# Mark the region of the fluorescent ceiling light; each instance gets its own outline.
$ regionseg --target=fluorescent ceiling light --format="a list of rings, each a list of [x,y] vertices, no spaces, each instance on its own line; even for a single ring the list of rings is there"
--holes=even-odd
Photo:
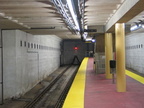
[[[11,20],[14,22],[18,23],[18,20]]]
[[[77,15],[75,15],[73,7],[72,2],[71,0],[67,0],[67,3],[71,14],[73,19],[76,26],[76,30],[77,28],[79,32],[80,29],[79,26],[77,19]]]
[[[94,39],[92,39],[92,42],[96,42],[96,40]]]
[[[96,42],[96,40],[92,38],[86,38],[85,41],[88,42],[94,42],[92,43]]]
[[[140,23],[139,25],[135,25],[130,28],[131,31],[133,31],[138,29],[142,27],[142,25]]]
[[[0,13],[0,16],[4,17],[5,15],[5,13]]]
[[[25,25],[23,23],[19,23],[21,25]]]
[[[86,38],[86,41],[92,41],[92,38]]]

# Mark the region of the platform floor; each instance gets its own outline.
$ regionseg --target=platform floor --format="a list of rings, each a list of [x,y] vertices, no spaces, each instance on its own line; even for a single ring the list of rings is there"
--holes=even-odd
[[[84,80],[85,84],[83,90],[84,88],[84,94],[82,93],[81,95],[85,95],[83,97],[79,98],[81,94],[79,94],[76,92],[80,90],[77,89],[82,89],[81,87],[78,87],[72,91],[77,93],[74,95],[71,95],[71,98],[69,93],[64,103],[63,108],[144,108],[144,85],[136,80],[128,76],[126,76],[127,84],[127,91],[125,92],[117,92],[116,89],[116,84],[114,84],[113,85],[112,80],[106,79],[104,74],[102,74],[96,75],[93,69],[93,58],[89,58],[88,60],[87,58],[87,64],[85,62],[85,65],[87,65],[86,71],[87,72],[83,72],[84,75],[84,73],[86,74],[83,80]],[[80,99],[79,100],[79,101],[75,99],[78,98]],[[67,100],[70,99],[72,100]],[[82,104],[84,105],[79,105]],[[77,84],[76,82],[75,84]],[[84,70],[84,67],[83,68]]]

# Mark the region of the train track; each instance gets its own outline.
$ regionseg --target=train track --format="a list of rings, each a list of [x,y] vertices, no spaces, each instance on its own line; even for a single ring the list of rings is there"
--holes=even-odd
[[[62,92],[57,102],[58,103],[56,103],[54,108],[62,108],[62,106],[66,97],[68,92],[75,77],[77,71],[75,71],[70,78],[66,85],[66,86]],[[78,69],[78,68],[77,67],[77,69]]]
[[[78,68],[78,66],[68,66],[64,71],[51,81],[51,83],[38,95],[24,106],[24,108],[41,108],[39,107],[46,108],[61,108],[65,97],[68,91],[75,76],[76,72]]]

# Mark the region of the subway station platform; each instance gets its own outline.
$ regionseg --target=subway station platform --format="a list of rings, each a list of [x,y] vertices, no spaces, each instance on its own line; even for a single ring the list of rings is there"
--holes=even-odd
[[[116,84],[113,84],[111,79],[106,79],[104,74],[96,74],[93,68],[93,58],[85,58],[82,63],[80,67],[72,85],[69,92],[63,105],[63,108],[144,108],[144,78],[133,73],[127,70],[126,71],[126,77],[127,91],[125,92],[117,92],[116,89]]]

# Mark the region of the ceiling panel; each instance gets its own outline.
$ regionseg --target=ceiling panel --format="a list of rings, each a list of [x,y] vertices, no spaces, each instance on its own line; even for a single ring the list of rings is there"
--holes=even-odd
[[[88,0],[85,5],[86,6],[85,11],[86,11],[85,14],[85,18],[88,18],[84,21],[87,21],[88,26],[94,25],[95,24],[104,25],[110,16],[110,15],[114,13],[115,12],[113,11],[117,9],[117,5],[122,4],[122,1],[120,0]]]
[[[0,0],[0,28],[3,29],[21,29],[27,32],[34,34],[51,34],[56,35],[62,38],[66,38],[71,39],[76,38],[80,38],[80,36],[72,33],[67,26],[63,19],[61,14],[59,14],[56,8],[51,1],[52,0]],[[84,15],[84,19],[85,25],[90,26],[101,25],[105,25],[106,23],[119,7],[125,0],[86,0],[85,5]],[[143,12],[136,17],[127,23],[129,23],[129,24],[137,21],[137,20],[142,18]]]

